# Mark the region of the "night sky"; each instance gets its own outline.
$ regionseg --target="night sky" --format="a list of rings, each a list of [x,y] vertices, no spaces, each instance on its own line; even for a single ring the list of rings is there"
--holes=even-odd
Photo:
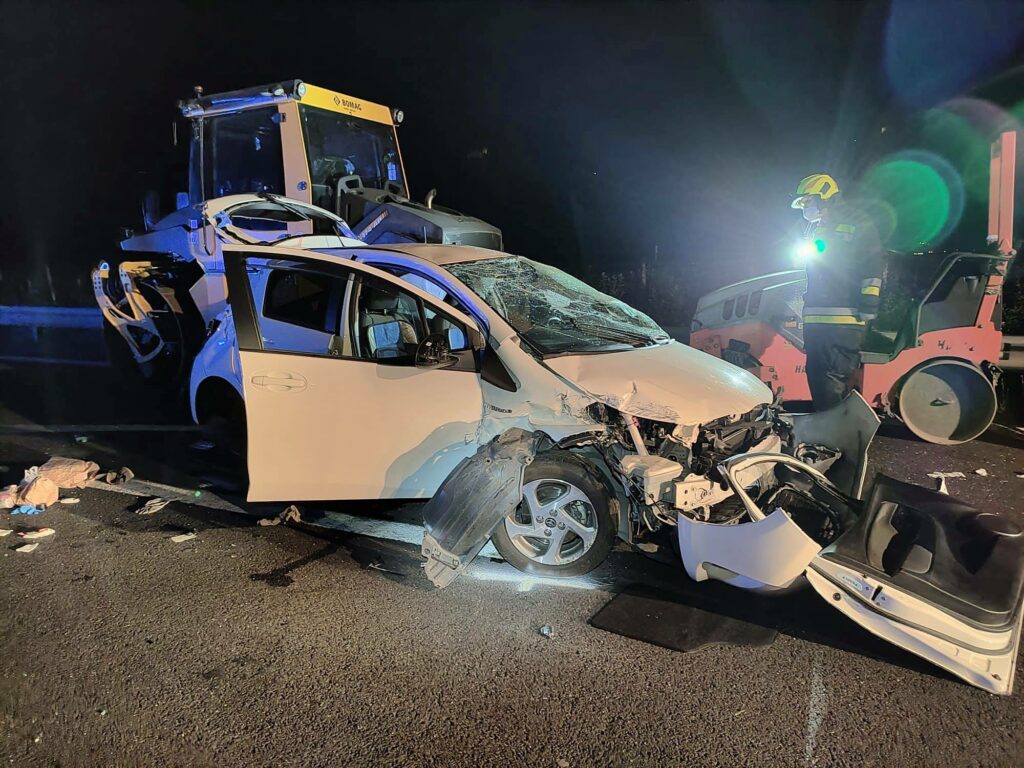
[[[945,104],[974,127],[976,147],[987,147],[988,135],[1024,114],[1012,108],[1023,101],[1024,4],[1003,2],[750,2],[587,4],[207,2],[58,3],[1,1],[0,76],[8,104],[0,125],[0,177],[6,181],[5,203],[0,209],[0,303],[51,303],[51,290],[58,304],[88,304],[88,268],[101,258],[115,258],[119,227],[140,227],[141,192],[156,179],[169,146],[176,102],[201,83],[208,93],[294,78],[405,110],[400,140],[414,198],[438,187],[438,203],[467,211],[503,228],[508,250],[561,266],[593,282],[602,271],[658,269],[678,275],[681,313],[701,292],[772,268],[783,268],[798,223],[788,206],[798,179],[812,172],[830,171],[851,188],[888,153],[926,145],[967,180],[971,154],[944,132],[928,131]],[[968,186],[965,205],[936,245],[982,245],[983,202]],[[685,324],[687,318],[659,318],[667,324]]]

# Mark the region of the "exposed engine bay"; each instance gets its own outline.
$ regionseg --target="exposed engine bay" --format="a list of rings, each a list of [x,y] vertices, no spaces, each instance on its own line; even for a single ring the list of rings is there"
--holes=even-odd
[[[591,406],[591,414],[607,427],[606,437],[597,447],[606,465],[616,474],[630,501],[631,539],[639,538],[646,531],[656,531],[663,525],[675,526],[677,514],[699,521],[729,524],[741,522],[746,513],[719,470],[721,463],[732,457],[749,453],[780,453],[795,457],[802,463],[824,473],[843,457],[842,449],[815,442],[802,442],[795,433],[793,417],[783,412],[780,403],[759,405],[745,414],[723,417],[702,425],[680,425],[627,415],[602,404]],[[786,504],[802,509],[808,519],[816,516],[817,502],[810,498],[796,500],[802,491],[781,484],[774,468],[766,465],[750,481],[760,498],[767,494],[784,494]],[[837,525],[830,519],[817,535],[824,536]],[[828,518],[828,509],[825,505],[822,513]]]

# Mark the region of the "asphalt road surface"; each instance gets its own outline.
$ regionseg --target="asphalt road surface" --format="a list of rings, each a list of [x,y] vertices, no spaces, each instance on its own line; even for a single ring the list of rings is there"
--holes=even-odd
[[[237,500],[218,486],[217,471],[171,403],[138,396],[103,369],[0,368],[0,481],[6,484],[51,454],[95,458],[105,469],[128,465],[144,480],[172,484],[193,497],[145,518],[135,513],[141,498],[121,491],[84,489],[76,506],[55,505],[38,518],[0,516],[0,527],[51,526],[57,533],[30,554],[15,553],[9,536],[0,549],[0,757],[16,766],[140,765],[257,766],[353,765],[468,766],[716,765],[720,766],[1021,765],[1024,760],[1024,693],[995,698],[867,635],[808,591],[779,599],[756,598],[717,584],[693,584],[665,545],[654,555],[620,546],[602,569],[564,584],[527,579],[503,563],[482,559],[448,589],[437,592],[421,575],[417,546],[394,540],[382,519],[414,521],[416,505],[335,505],[334,510],[367,522],[366,535],[296,526],[258,527],[254,516],[208,508],[215,499]],[[972,444],[949,448],[921,444],[897,428],[887,428],[872,447],[872,466],[899,478],[929,484],[928,471],[964,471],[949,490],[975,505],[1024,517],[1024,434],[1000,426]],[[731,621],[733,642],[681,653],[600,630],[587,623],[615,594],[639,591]],[[176,544],[171,537],[189,530],[197,536]]]

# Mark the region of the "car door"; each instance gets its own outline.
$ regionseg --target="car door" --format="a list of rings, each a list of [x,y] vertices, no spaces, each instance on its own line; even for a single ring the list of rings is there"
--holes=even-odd
[[[429,294],[375,268],[329,256],[283,248],[246,249],[239,246],[225,246],[225,264],[240,356],[248,435],[249,501],[429,497],[461,459],[475,451],[482,412],[482,396],[475,349],[483,343],[472,319],[452,307],[441,305]],[[445,317],[443,325],[461,330],[447,337],[465,340],[462,348],[453,347],[451,365],[426,367],[416,364],[416,350],[428,334],[427,308],[432,318]],[[286,287],[284,294],[268,290],[276,284]]]
[[[871,633],[925,659],[976,686],[1001,695],[1012,691],[1024,611],[1024,534],[1016,522],[979,510],[939,492],[878,475],[864,502],[844,494],[819,473],[794,458],[780,454],[752,453],[729,458],[721,466],[721,475],[751,519],[730,525],[695,520],[680,514],[677,530],[684,567],[695,580],[718,579],[739,587],[764,591],[786,590],[804,578],[828,604]],[[761,487],[764,467],[773,468],[776,481],[757,504],[747,491]]]

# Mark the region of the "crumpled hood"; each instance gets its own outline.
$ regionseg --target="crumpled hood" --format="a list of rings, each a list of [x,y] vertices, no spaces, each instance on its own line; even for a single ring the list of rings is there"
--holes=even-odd
[[[551,369],[604,404],[634,416],[678,424],[702,424],[721,417],[746,413],[758,405],[773,402],[772,391],[754,375],[725,361],[678,342],[621,352],[557,357],[544,361]]]

